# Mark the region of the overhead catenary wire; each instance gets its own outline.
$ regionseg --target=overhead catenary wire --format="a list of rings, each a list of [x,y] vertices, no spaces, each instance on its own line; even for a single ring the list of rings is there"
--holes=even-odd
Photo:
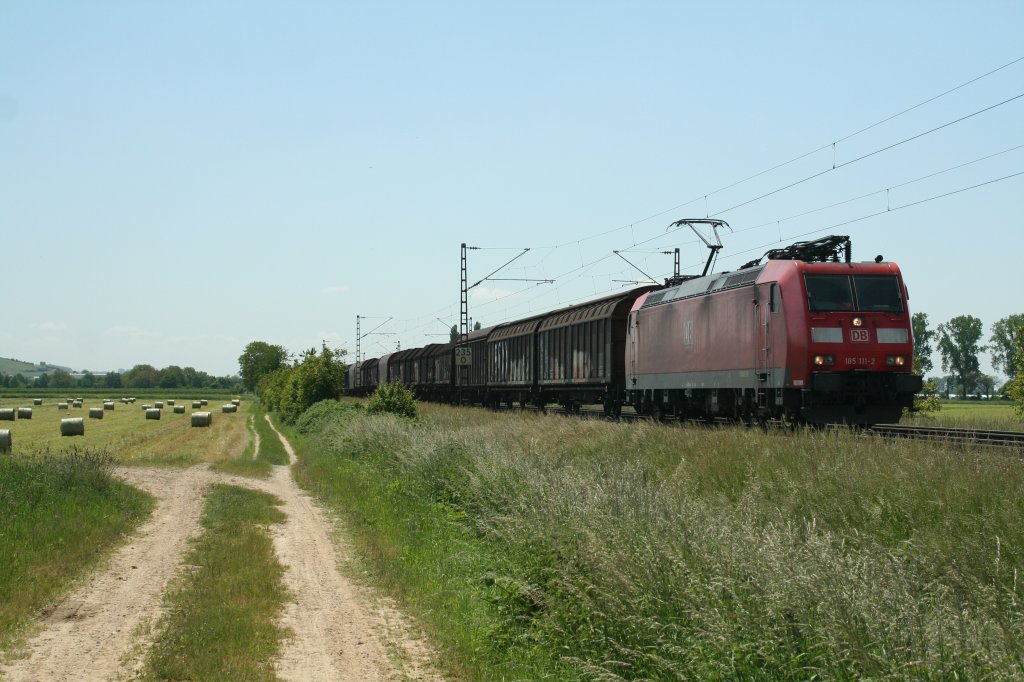
[[[889,187],[800,213],[752,226],[735,229],[737,233],[748,232],[757,229],[778,224],[799,217],[902,187],[1023,148],[1024,144],[1012,147],[893,185]],[[798,238],[815,234],[882,215],[939,199],[1019,176],[1021,172],[1009,175],[894,207],[861,216],[811,231],[787,237],[780,236],[779,241]],[[591,261],[569,269],[550,278],[561,282],[570,276],[570,282],[580,277],[597,265],[615,256],[623,257],[613,252],[599,256]],[[477,308],[486,308],[529,291],[540,283],[477,304]],[[680,229],[676,228],[666,233],[660,233],[621,250],[625,252],[637,252],[634,247],[655,241]],[[722,255],[722,259],[729,259],[771,247],[773,242],[759,247]],[[544,297],[538,296],[523,302],[519,307],[530,306]],[[406,332],[418,330],[431,322],[410,327]],[[440,308],[438,312],[449,310],[453,305]],[[614,289],[605,289],[597,293],[607,293]],[[586,300],[587,296],[583,296],[573,300]],[[702,265],[695,262],[690,267]],[[693,239],[692,244],[700,243]]]
[[[1024,148],[1024,144],[1022,144],[937,171],[881,189],[870,192],[782,218],[775,219],[759,224],[736,230],[737,233],[749,231],[778,224],[787,221],[846,204],[906,186],[947,173]]]
[[[902,210],[1014,178],[1024,175],[1024,170],[1003,176],[935,195],[922,199],[832,224],[828,226],[802,233],[788,236],[786,240],[802,238],[873,218],[882,215]],[[764,245],[724,255],[722,259],[731,259],[740,256],[758,252],[771,247],[776,242],[772,242]],[[586,266],[590,267],[609,258],[615,254],[609,254],[593,260]],[[541,297],[536,297],[521,304],[526,305],[537,301]],[[574,268],[563,275],[567,276],[582,268]],[[702,263],[691,263],[688,267],[697,267]],[[577,300],[586,300],[590,296],[583,296]],[[599,293],[607,293],[615,289],[609,289]],[[477,307],[485,307],[489,303],[484,303]]]
[[[817,234],[886,214],[927,203],[975,189],[1018,177],[1024,176],[1024,170],[965,187],[960,188],[915,201],[871,213],[806,232],[788,236],[785,240],[796,239]],[[726,258],[731,258],[752,253],[771,247],[774,243],[764,245],[729,254]]]
[[[533,251],[552,251],[575,244],[578,246],[585,242],[612,234],[622,230],[629,229],[633,235],[630,246],[620,249],[624,252],[633,251],[635,247],[655,241],[673,233],[660,233],[648,239],[636,240],[636,227],[640,225],[694,203],[712,196],[750,181],[841,143],[880,126],[1018,63],[1024,61],[1024,57],[1019,57],[904,109],[881,119],[826,144],[711,191],[702,193],[690,200],[667,209],[653,213],[629,223],[593,234],[542,247],[535,247]],[[836,169],[842,168],[852,164],[973,117],[997,107],[1004,105],[1023,97],[1024,92],[1011,98],[979,110],[960,118],[878,149],[841,164],[833,164],[832,168],[781,188],[746,201],[717,213],[723,213],[757,201]],[[608,260],[613,254],[606,254],[587,262],[583,262],[581,249],[581,264],[545,280],[554,279],[563,284],[551,288],[558,293],[560,300],[565,278],[570,283],[585,275],[599,264]],[[812,234],[834,228],[838,225],[842,225],[860,221],[895,210],[899,210],[995,182],[1017,176],[1016,174],[984,183],[964,188],[909,204],[888,208],[884,211],[855,218],[849,221],[816,230],[806,234]],[[885,191],[891,190],[984,159],[979,159],[974,161],[895,185],[883,190],[808,211],[766,223],[763,225],[778,224],[784,221],[853,201]],[[486,308],[513,297],[520,296],[532,290],[534,284],[477,304],[476,308]],[[437,309],[438,314],[452,310],[456,304],[449,304]],[[545,296],[535,296],[524,302],[523,305],[531,305]],[[419,329],[432,323],[428,321],[420,323],[413,323],[412,329]],[[486,247],[490,250],[511,249],[518,247]],[[736,230],[742,232],[753,230],[759,225]],[[729,254],[726,258],[732,257],[736,254]]]
[[[930,134],[1017,100],[1024,97],[1024,92],[1020,94],[931,129],[904,139],[842,163],[810,175],[791,183],[725,209],[716,211],[715,215],[720,215],[755,202],[804,183],[816,178],[848,166]]]
[[[823,170],[773,190],[720,211],[716,211],[716,216],[752,203],[799,185],[826,174],[846,167],[933,133],[1010,103],[1024,97],[1024,92],[943,124],[872,151],[840,164],[833,163],[832,167]],[[1007,67],[1024,59],[1020,58],[980,76],[916,105],[846,136],[837,141],[847,140],[886,121],[913,110],[948,93],[952,92],[995,72]],[[630,224],[631,229],[636,222],[643,222],[681,207],[699,201],[700,196],[685,204],[657,213]],[[578,244],[593,237],[587,237],[544,248],[551,249],[556,249],[572,244]],[[627,250],[635,246],[652,241],[647,239],[637,243],[634,236],[633,245],[622,250]],[[594,236],[604,236],[622,228],[616,228]],[[818,149],[818,152],[836,143],[831,143]],[[705,198],[714,192],[702,195]]]
[[[885,117],[853,132],[782,162],[774,165],[716,189],[702,193],[692,199],[625,224],[594,234],[545,247],[537,247],[537,250],[555,249],[608,235],[621,230],[632,229],[638,224],[646,222],[673,212],[726,190],[736,187],[757,178],[811,156],[902,116],[1016,64],[1024,60],[1024,56],[1012,60],[900,111]]]

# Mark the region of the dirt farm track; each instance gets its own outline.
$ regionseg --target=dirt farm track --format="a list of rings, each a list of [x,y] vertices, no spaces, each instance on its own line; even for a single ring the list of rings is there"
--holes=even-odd
[[[339,528],[294,482],[289,466],[276,466],[267,481],[215,473],[205,464],[185,468],[121,467],[116,475],[154,495],[158,503],[151,519],[103,566],[60,603],[47,611],[22,650],[13,652],[0,668],[2,680],[120,680],[133,678],[142,666],[153,624],[160,618],[163,592],[179,571],[190,539],[198,535],[205,491],[212,483],[226,483],[265,491],[278,497],[287,520],[273,529],[273,542],[291,598],[286,605],[282,624],[290,631],[274,670],[282,680],[441,680],[430,667],[431,654],[421,642],[411,636],[407,621],[384,599],[345,577],[344,565],[352,560]],[[295,454],[283,436],[279,435],[294,464]]]

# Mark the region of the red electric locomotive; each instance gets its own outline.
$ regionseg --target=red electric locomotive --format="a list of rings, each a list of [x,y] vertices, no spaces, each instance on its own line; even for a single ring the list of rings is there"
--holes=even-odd
[[[703,418],[781,419],[795,422],[865,424],[896,422],[921,387],[921,378],[912,374],[913,343],[907,293],[898,265],[884,261],[851,263],[849,237],[835,236],[770,252],[737,271],[690,278],[637,298],[629,315],[626,348],[626,399],[640,414]]]

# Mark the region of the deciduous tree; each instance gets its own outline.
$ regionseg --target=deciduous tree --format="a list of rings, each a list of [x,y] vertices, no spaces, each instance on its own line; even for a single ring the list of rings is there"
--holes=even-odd
[[[912,315],[912,328],[914,344],[914,372],[924,377],[933,367],[933,363],[931,358],[933,350],[932,341],[935,335],[935,331],[928,328],[928,313],[919,312]]]
[[[184,371],[179,366],[171,365],[160,370],[159,375],[159,386],[162,388],[176,388],[186,386]]]
[[[1017,334],[1014,338],[1014,359],[1017,372],[1008,383],[1005,390],[1007,395],[1016,403],[1015,408],[1019,416],[1024,417],[1024,334]]]
[[[986,348],[978,343],[982,336],[982,325],[981,320],[970,315],[962,315],[953,318],[947,322],[938,326],[938,349],[942,357],[943,370],[951,371],[957,382],[960,396],[964,398],[971,387],[972,379],[979,371],[978,353]]]
[[[128,388],[151,388],[159,386],[159,373],[153,365],[145,364],[139,364],[134,366],[124,374],[123,378],[124,386]]]
[[[250,391],[255,391],[261,377],[286,366],[288,359],[288,352],[284,347],[260,341],[253,341],[247,345],[239,359],[240,372],[245,388]]]
[[[989,349],[991,354],[993,367],[1000,370],[1012,379],[1016,376],[1021,368],[1016,359],[1017,340],[1024,334],[1024,314],[1012,314],[993,323]]]
[[[50,372],[49,386],[56,388],[70,388],[75,386],[75,378],[65,370],[57,369]]]

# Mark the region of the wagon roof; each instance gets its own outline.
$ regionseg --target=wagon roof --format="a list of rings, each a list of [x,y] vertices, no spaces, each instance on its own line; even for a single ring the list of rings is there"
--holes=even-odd
[[[539,328],[540,331],[548,330],[585,322],[623,316],[627,313],[635,300],[644,293],[654,290],[657,286],[646,286],[592,301],[549,313],[544,318]]]

